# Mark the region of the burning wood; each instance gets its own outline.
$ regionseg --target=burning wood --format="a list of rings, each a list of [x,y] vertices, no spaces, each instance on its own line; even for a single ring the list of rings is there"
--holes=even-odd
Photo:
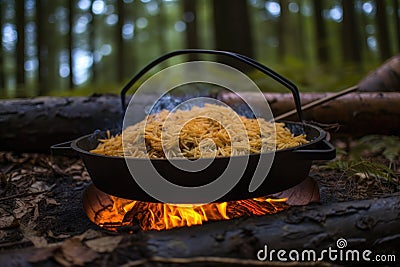
[[[235,201],[197,205],[184,204],[180,205],[159,203],[153,203],[130,200],[107,195],[92,186],[89,187],[84,199],[86,212],[89,209],[95,212],[87,212],[88,218],[98,225],[106,229],[115,231],[118,227],[138,225],[143,230],[165,230],[179,227],[199,225],[209,221],[227,220],[244,216],[273,214],[288,208],[285,198],[277,199],[273,199],[266,197]],[[93,198],[101,202],[93,206]]]

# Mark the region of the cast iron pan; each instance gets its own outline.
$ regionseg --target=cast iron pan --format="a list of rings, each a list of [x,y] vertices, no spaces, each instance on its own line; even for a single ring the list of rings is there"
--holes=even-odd
[[[313,160],[327,160],[335,158],[335,149],[326,139],[326,133],[320,128],[303,122],[299,94],[296,86],[280,75],[253,60],[241,55],[229,52],[209,50],[180,50],[165,55],[149,64],[134,77],[121,91],[122,106],[124,111],[126,107],[125,98],[126,93],[132,85],[150,69],[162,61],[176,55],[193,53],[218,54],[233,57],[250,65],[268,75],[291,90],[294,98],[299,117],[302,122],[284,122],[294,135],[305,134],[309,143],[292,148],[276,151],[273,163],[267,177],[255,191],[249,192],[249,185],[259,161],[260,154],[250,154],[245,170],[238,183],[225,195],[215,201],[231,201],[264,196],[285,190],[301,182],[308,176]],[[52,146],[52,151],[57,154],[68,154],[72,151],[79,154],[85,165],[95,186],[102,191],[111,195],[124,198],[150,202],[159,202],[149,195],[135,182],[130,173],[124,158],[96,154],[88,152],[98,146],[99,140],[107,137],[107,130],[87,135],[70,142]],[[151,159],[151,162],[159,174],[169,181],[175,184],[188,187],[194,187],[207,184],[218,178],[225,170],[230,160],[245,160],[245,157],[237,156],[215,158],[211,164],[203,170],[198,172],[187,172],[176,167],[167,159]],[[140,166],[144,159],[130,158],[130,166]],[[112,130],[110,134],[117,134],[121,130]],[[177,161],[181,159],[172,159]]]

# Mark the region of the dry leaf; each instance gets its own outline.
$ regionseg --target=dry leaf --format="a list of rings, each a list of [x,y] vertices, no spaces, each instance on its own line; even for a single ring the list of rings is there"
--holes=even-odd
[[[82,172],[83,166],[80,164],[72,164],[72,165],[68,167],[64,170],[66,172],[64,173],[70,174],[70,175],[74,173],[78,173]]]
[[[38,204],[41,200],[46,199],[45,192],[42,193],[33,195],[29,195],[25,197],[17,198],[15,200],[15,207],[13,211],[14,216],[18,219],[22,218],[25,214],[30,213],[34,208],[34,212],[33,216],[35,221],[38,218],[39,214]],[[36,182],[31,185],[31,187],[27,190],[32,193],[40,192],[44,190],[51,190],[49,189],[53,188],[43,184],[43,182]]]
[[[46,247],[48,244],[46,239],[42,236],[38,235],[37,231],[33,229],[37,226],[31,222],[26,225],[22,224],[20,226],[21,231],[26,239],[30,240],[33,244],[35,247],[40,248]]]
[[[68,267],[72,266],[73,264],[66,259],[63,254],[62,251],[58,250],[56,250],[53,255],[54,258],[61,266]]]
[[[320,198],[319,189],[317,184],[311,177],[307,177],[304,181],[297,185],[291,188],[281,192],[273,195],[273,197],[280,198],[287,198],[286,203],[292,206],[299,206],[306,205],[312,202],[319,202]]]
[[[30,262],[38,262],[46,260],[52,257],[61,265],[66,267],[71,266],[83,266],[84,264],[92,261],[98,257],[98,254],[90,248],[83,245],[79,238],[74,237],[70,239],[66,240],[60,245],[56,245],[54,246],[50,245],[41,249],[36,251],[29,259]]]
[[[73,265],[77,265],[82,266],[86,263],[92,261],[98,257],[97,253],[91,249],[83,245],[79,239],[77,238],[72,238],[63,242],[61,246],[61,250],[63,255],[67,261],[71,262]]]
[[[42,248],[47,246],[48,244],[46,239],[42,236],[24,236],[28,239],[33,243],[36,248]]]
[[[5,238],[7,236],[7,232],[5,231],[0,231],[0,240],[4,240],[2,239]]]
[[[42,167],[34,166],[32,170],[36,173],[38,174],[41,173],[47,173],[48,171],[48,169]]]
[[[60,203],[58,203],[55,199],[51,198],[45,198],[46,204],[49,205],[49,204],[56,205],[60,205]]]
[[[80,235],[79,235],[75,237],[82,241],[83,240],[88,240],[100,237],[101,235],[101,233],[92,229],[89,229],[83,233]]]
[[[30,191],[33,192],[38,192],[45,191],[49,189],[49,187],[45,182],[41,181],[37,181],[33,183],[30,187]]]
[[[47,247],[37,250],[33,255],[32,254],[28,260],[29,262],[33,262],[34,263],[46,260],[52,257],[55,251],[55,250],[59,248],[58,246],[53,246],[51,247]]]
[[[4,229],[14,227],[18,225],[18,221],[16,220],[14,216],[10,215],[6,216],[1,216],[0,219],[0,229]]]
[[[50,229],[48,232],[48,236],[56,239],[65,239],[70,237],[70,235],[68,234],[63,234],[55,235]]]
[[[24,177],[23,170],[19,170],[21,171],[18,171],[11,173],[10,177],[10,181],[14,182],[18,181]]]
[[[97,239],[93,239],[85,242],[86,245],[90,248],[99,253],[110,252],[114,251],[115,249],[123,238],[123,236],[105,236],[107,237],[102,237]]]
[[[87,181],[91,181],[91,179],[87,171],[82,171],[84,172],[79,173],[79,175],[74,175],[73,178],[75,181],[81,181],[85,182]]]
[[[14,216],[18,219],[22,218],[24,215],[32,211],[32,210],[36,205],[35,201],[30,201],[26,200],[16,199],[15,202],[15,207],[13,211]]]

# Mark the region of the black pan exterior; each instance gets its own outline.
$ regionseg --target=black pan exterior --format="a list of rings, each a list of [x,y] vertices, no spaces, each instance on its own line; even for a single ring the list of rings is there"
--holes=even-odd
[[[312,125],[289,122],[285,122],[286,126],[295,134],[305,133],[310,142],[304,145],[275,152],[275,157],[268,175],[261,185],[253,192],[248,191],[249,185],[259,161],[260,154],[250,154],[247,166],[240,180],[231,191],[216,201],[228,201],[245,199],[264,196],[282,191],[298,184],[307,177],[314,159],[332,159],[335,155],[335,149],[324,140],[326,135],[324,131]],[[159,202],[144,191],[132,178],[124,158],[107,156],[90,153],[89,151],[97,146],[98,135],[88,135],[73,141],[71,147],[80,154],[95,186],[102,191],[111,195],[128,199],[152,202]],[[172,165],[168,160],[162,159],[151,160],[157,171],[166,179],[175,184],[192,187],[207,184],[218,178],[225,169],[230,159],[228,156],[224,158],[216,158],[205,170],[198,172],[185,172]],[[132,158],[132,164],[141,164],[142,159]],[[235,160],[240,160],[240,157],[235,157]]]

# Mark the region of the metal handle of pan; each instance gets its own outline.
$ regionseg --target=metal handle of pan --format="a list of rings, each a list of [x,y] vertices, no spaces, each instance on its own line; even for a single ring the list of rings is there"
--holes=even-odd
[[[126,110],[126,94],[129,89],[145,74],[154,67],[160,63],[168,59],[179,55],[192,54],[207,54],[220,55],[230,57],[247,64],[267,75],[287,88],[291,91],[293,96],[298,116],[301,122],[303,122],[303,117],[301,107],[300,95],[297,87],[291,81],[277,73],[271,69],[256,61],[246,56],[231,52],[225,51],[212,50],[194,49],[188,49],[184,50],[178,50],[165,54],[151,62],[137,73],[123,88],[120,94],[121,97],[122,111],[123,116]]]
[[[316,160],[330,160],[335,158],[336,156],[336,150],[334,146],[326,140],[320,140],[322,141],[318,143],[316,148],[312,149],[298,149],[293,151],[293,153],[298,154],[301,159]]]
[[[75,156],[79,155],[72,149],[71,145],[73,141],[67,141],[69,142],[65,142],[50,146],[52,155],[69,156]]]

